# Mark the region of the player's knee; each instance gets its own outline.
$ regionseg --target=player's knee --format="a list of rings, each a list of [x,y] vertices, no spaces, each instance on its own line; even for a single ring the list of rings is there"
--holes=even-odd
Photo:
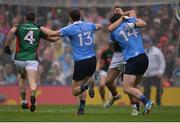
[[[99,85],[99,90],[101,90],[105,88],[105,85]]]
[[[78,93],[77,93],[73,91],[72,92],[73,97],[74,96],[78,96]]]
[[[106,79],[105,85],[108,86],[111,84],[111,81],[107,80]]]

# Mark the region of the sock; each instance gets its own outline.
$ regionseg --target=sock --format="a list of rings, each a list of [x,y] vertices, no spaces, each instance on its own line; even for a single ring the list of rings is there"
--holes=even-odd
[[[85,104],[85,100],[80,100],[79,111],[80,111],[84,110]]]
[[[135,109],[137,109],[136,104],[132,104],[132,108]]]
[[[31,96],[36,96],[36,90],[31,90]]]
[[[113,98],[114,97],[117,97],[118,95],[117,91],[116,93],[112,93]]]
[[[21,103],[21,104],[25,103],[26,105],[27,101],[26,100],[22,100]]]
[[[136,107],[139,112],[140,110],[140,102],[136,102]]]
[[[87,88],[88,90],[88,83],[83,84],[81,86],[81,90],[82,92],[86,90]]]
[[[143,94],[141,97],[140,95],[140,99],[144,104],[145,106],[148,101],[149,101]]]
[[[24,92],[21,92],[21,96],[23,102],[24,101],[26,100],[26,91],[22,91]]]

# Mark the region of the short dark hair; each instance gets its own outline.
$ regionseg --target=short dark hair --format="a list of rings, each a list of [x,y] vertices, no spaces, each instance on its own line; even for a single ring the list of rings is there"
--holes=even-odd
[[[72,9],[69,11],[69,15],[73,22],[74,21],[79,21],[81,16],[80,11],[79,9]]]
[[[26,14],[26,19],[27,21],[31,21],[34,22],[35,20],[35,13],[32,11],[28,11]]]
[[[114,8],[114,9],[118,8],[122,8],[118,5],[117,4]]]
[[[115,14],[110,18],[110,22],[112,23],[116,22],[119,18],[121,18],[122,15],[117,13]]]

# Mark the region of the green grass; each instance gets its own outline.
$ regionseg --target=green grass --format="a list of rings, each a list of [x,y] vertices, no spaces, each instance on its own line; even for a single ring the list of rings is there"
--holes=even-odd
[[[86,110],[86,114],[82,116],[77,116],[75,113],[77,107],[75,106],[49,106],[45,105],[47,106],[38,106],[36,112],[33,112],[33,113],[28,110],[22,111],[19,106],[0,106],[0,121],[47,121],[45,122],[52,121],[78,121],[76,122],[85,121],[105,121],[110,122],[110,121],[114,122],[119,121],[166,121],[180,121],[180,107],[175,106],[163,107],[154,107],[151,113],[151,114],[145,116],[141,115],[137,116],[130,116],[131,108],[129,107],[124,107],[114,106],[108,109],[104,109],[100,106],[87,106],[85,112]]]

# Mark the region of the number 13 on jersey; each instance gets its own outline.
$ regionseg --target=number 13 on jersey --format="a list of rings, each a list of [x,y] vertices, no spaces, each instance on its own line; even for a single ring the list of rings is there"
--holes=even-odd
[[[80,42],[80,46],[83,46],[83,44],[87,45],[91,45],[93,41],[91,36],[91,32],[87,32],[83,33],[79,33],[78,36]],[[84,38],[84,36],[85,36],[85,37]]]

